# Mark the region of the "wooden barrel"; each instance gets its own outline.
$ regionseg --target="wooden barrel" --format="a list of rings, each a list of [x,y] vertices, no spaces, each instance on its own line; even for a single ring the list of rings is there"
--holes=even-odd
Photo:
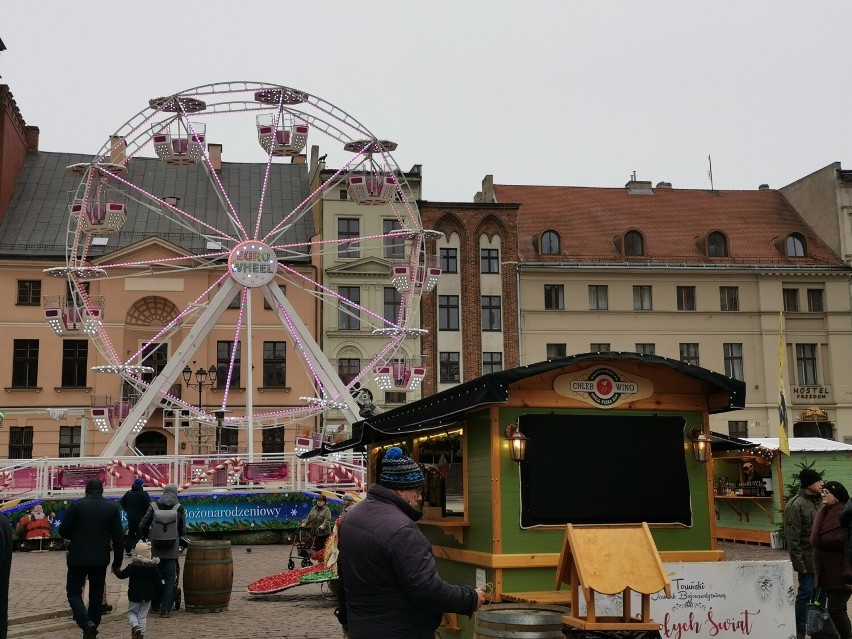
[[[222,612],[228,609],[233,583],[233,566],[231,541],[193,541],[187,549],[183,572],[183,596],[186,611],[197,613]]]
[[[571,612],[568,607],[523,603],[502,603],[483,606],[475,613],[474,626],[474,639],[498,638],[505,639],[563,639],[562,625],[562,616]]]

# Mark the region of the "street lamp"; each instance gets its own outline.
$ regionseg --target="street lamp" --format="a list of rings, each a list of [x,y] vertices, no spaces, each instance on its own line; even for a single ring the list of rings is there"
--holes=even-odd
[[[193,372],[188,365],[183,368],[182,375],[183,379],[187,387],[197,389],[198,393],[198,405],[199,412],[202,408],[202,392],[204,388],[211,388],[215,386],[218,372],[216,367],[212,364],[207,371],[200,366],[195,372],[194,375],[196,382],[192,383]],[[197,449],[199,455],[201,452],[201,423],[199,420],[198,424]],[[218,430],[216,445],[218,451]],[[209,378],[210,381],[205,381]]]

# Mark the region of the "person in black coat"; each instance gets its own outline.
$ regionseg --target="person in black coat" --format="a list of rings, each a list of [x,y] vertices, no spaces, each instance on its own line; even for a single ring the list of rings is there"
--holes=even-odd
[[[10,574],[13,546],[13,533],[8,519],[0,512],[0,639],[6,639],[8,628],[8,598]]]
[[[85,486],[85,497],[70,504],[58,528],[59,535],[69,541],[67,556],[68,571],[66,581],[66,593],[75,621],[84,632],[83,637],[87,639],[95,637],[101,620],[106,571],[110,561],[110,552],[113,554],[112,566],[114,571],[121,567],[122,559],[123,528],[118,507],[103,497],[103,483],[97,479],[90,479]],[[88,609],[83,601],[82,593],[87,577],[89,582]]]
[[[418,464],[403,454],[400,448],[392,447],[387,452],[383,461],[378,483],[369,486],[367,498],[340,520],[338,531],[338,571],[343,601],[338,616],[352,639],[433,639],[444,612],[471,615],[485,600],[485,592],[470,586],[451,585],[443,580],[437,572],[430,544],[415,522],[421,518],[422,493],[426,479]]]
[[[140,538],[139,533],[139,525],[142,519],[149,509],[151,502],[150,496],[144,489],[144,480],[140,478],[135,479],[131,488],[121,498],[120,503],[127,516],[128,530],[124,545],[125,555],[131,557],[131,549],[135,547]]]
[[[132,562],[124,568],[113,573],[120,579],[129,578],[128,591],[128,599],[129,603],[127,615],[131,626],[131,633],[132,639],[143,639],[147,624],[147,618],[152,605],[152,601],[159,598],[162,588],[162,579],[158,570],[159,558],[152,556],[150,543],[139,541],[134,548]]]

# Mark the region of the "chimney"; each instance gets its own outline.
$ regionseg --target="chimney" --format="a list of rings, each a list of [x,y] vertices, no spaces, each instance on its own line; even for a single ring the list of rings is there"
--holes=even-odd
[[[219,144],[209,143],[207,148],[210,164],[217,174],[221,174],[222,168],[222,151],[223,145]]]
[[[493,174],[487,174],[482,181],[482,188],[481,192],[477,194],[475,201],[486,203],[492,203],[496,202],[496,198],[494,190]]]
[[[769,190],[770,188],[768,184],[764,183],[759,185],[758,190]]]
[[[291,159],[291,163],[294,164],[306,164],[307,160],[307,156],[304,154],[297,154],[299,155],[292,156]]]
[[[39,139],[40,131],[37,126],[24,126],[26,148],[28,153],[38,153],[39,147]]]
[[[126,150],[127,146],[126,141],[124,138],[117,136],[111,136],[109,140],[110,147],[109,154],[111,163],[117,165],[125,165],[126,161]]]

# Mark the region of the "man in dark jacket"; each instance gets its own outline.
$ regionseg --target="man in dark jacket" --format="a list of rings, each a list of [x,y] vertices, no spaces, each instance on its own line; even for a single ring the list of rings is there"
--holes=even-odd
[[[785,538],[793,568],[798,578],[798,590],[795,602],[795,611],[796,633],[798,639],[804,639],[806,632],[806,624],[807,604],[813,599],[815,591],[814,568],[814,549],[811,540],[811,535],[814,518],[821,505],[821,491],[823,482],[819,474],[811,468],[804,468],[799,475],[801,489],[787,503],[784,510],[784,526]]]
[[[68,570],[66,582],[66,593],[75,621],[84,631],[83,637],[87,639],[95,637],[101,618],[107,566],[110,562],[110,547],[113,555],[112,567],[114,571],[121,567],[123,534],[120,512],[116,505],[105,500],[103,496],[103,483],[97,479],[90,479],[85,486],[85,497],[70,504],[58,528],[59,534],[69,542],[67,557]],[[87,577],[89,582],[88,610],[81,597]]]
[[[186,535],[185,520],[185,511],[178,501],[177,496],[177,485],[169,484],[164,487],[162,495],[156,503],[151,505],[140,523],[139,531],[142,538],[148,539],[154,519],[154,509],[177,509],[177,537],[173,544],[165,547],[157,546],[152,547],[153,557],[158,557],[160,574],[164,582],[159,608],[161,617],[169,617],[174,603],[177,564],[180,551],[179,538]]]
[[[142,519],[149,509],[151,501],[149,494],[143,489],[144,483],[143,478],[138,478],[134,480],[131,489],[124,494],[120,501],[122,508],[126,511],[128,526],[128,530],[124,545],[125,553],[125,557],[131,557],[131,551],[139,540],[139,525]]]
[[[10,573],[12,559],[13,543],[13,533],[9,522],[5,515],[0,512],[0,639],[6,639],[8,628],[8,597]]]
[[[342,519],[338,530],[339,572],[344,600],[341,620],[348,629],[350,639],[433,639],[444,612],[471,615],[485,600],[485,592],[471,587],[447,584],[437,573],[430,544],[415,522],[421,518],[422,492],[425,482],[424,474],[416,462],[404,455],[400,448],[394,447],[388,450],[383,461],[378,483],[369,486],[367,498]]]

